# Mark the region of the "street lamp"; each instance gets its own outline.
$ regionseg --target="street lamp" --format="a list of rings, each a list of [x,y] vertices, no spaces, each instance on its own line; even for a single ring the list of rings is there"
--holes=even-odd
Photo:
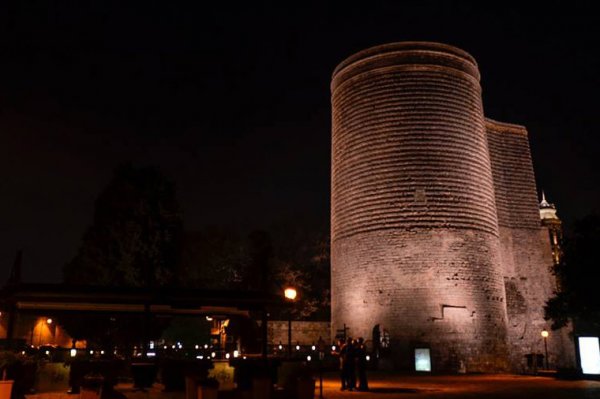
[[[292,352],[292,314],[290,310],[289,314],[288,325],[288,358],[291,358]],[[284,290],[284,295],[287,301],[293,302],[296,299],[297,295],[297,290],[291,287],[289,287]]]
[[[541,337],[542,336],[544,340],[545,356],[545,367],[547,371],[548,369],[548,356],[547,343],[547,339],[549,335],[549,333],[547,330],[543,330],[541,333]]]

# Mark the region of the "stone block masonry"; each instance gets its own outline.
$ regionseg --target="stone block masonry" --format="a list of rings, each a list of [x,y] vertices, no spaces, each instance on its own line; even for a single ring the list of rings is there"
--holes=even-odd
[[[541,227],[534,173],[530,152],[527,129],[522,126],[503,123],[487,119],[486,124],[497,206],[503,271],[507,298],[508,328],[508,340],[510,344],[510,361],[513,371],[523,371],[526,367],[526,355],[533,353],[544,353],[541,331],[550,329],[549,324],[543,317],[545,303],[556,288],[555,278],[551,272],[553,262],[547,227]],[[568,336],[569,328],[561,331],[551,332],[549,339],[549,365],[556,367],[573,367],[575,363],[573,342]]]
[[[316,344],[321,337],[325,342],[329,344],[330,336],[330,323],[321,321],[292,321],[292,342],[295,346],[298,343],[303,346]],[[288,321],[282,320],[269,320],[267,326],[267,332],[268,342],[272,345],[277,345],[280,343],[286,346],[288,342]]]

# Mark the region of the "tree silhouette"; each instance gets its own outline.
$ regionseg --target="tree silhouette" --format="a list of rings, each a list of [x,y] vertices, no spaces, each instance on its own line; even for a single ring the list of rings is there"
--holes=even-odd
[[[85,232],[82,245],[73,260],[64,266],[64,278],[66,283],[108,286],[145,287],[167,286],[175,282],[175,271],[179,263],[180,245],[182,233],[182,221],[173,183],[153,167],[135,168],[128,163],[117,168],[111,181],[96,200],[93,225]]]
[[[598,250],[600,246],[600,215],[594,214],[575,222],[572,229],[565,234],[564,253],[561,263],[554,268],[559,282],[560,290],[547,303],[545,310],[546,318],[553,320],[552,328],[556,329],[566,325],[569,321],[573,321],[576,329],[591,329],[597,332],[600,331],[600,297],[598,293],[598,282],[594,277],[598,267]]]

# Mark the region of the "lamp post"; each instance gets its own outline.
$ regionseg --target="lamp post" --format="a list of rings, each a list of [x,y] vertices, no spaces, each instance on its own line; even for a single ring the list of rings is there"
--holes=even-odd
[[[292,314],[290,310],[289,314],[288,323],[288,358],[291,358],[292,352]],[[284,290],[284,295],[287,300],[291,302],[295,300],[297,296],[297,291],[293,288],[289,287]]]
[[[545,355],[545,369],[548,370],[548,356],[547,343],[547,339],[549,335],[549,333],[547,330],[543,330],[541,333],[541,337],[542,336],[544,341]]]

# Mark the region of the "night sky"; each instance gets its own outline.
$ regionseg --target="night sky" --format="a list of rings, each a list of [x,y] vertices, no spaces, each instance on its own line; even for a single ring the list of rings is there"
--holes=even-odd
[[[351,3],[297,2],[297,8],[279,3],[237,2],[158,2],[100,2],[58,1],[50,8],[43,2],[16,2],[15,6],[0,5],[0,283],[6,279],[18,248],[24,248],[24,280],[55,283],[61,279],[61,266],[75,254],[82,235],[92,220],[94,201],[120,162],[131,161],[135,166],[156,165],[176,183],[186,229],[191,230],[214,224],[240,229],[266,228],[277,223],[328,225],[330,169],[330,77],[335,66],[351,53],[381,43],[409,40],[439,41],[460,47],[476,57],[482,74],[483,99],[486,115],[497,120],[521,124],[528,127],[537,182],[566,222],[600,209],[599,163],[600,19],[591,2],[534,2],[529,7],[511,3],[404,1]]]

